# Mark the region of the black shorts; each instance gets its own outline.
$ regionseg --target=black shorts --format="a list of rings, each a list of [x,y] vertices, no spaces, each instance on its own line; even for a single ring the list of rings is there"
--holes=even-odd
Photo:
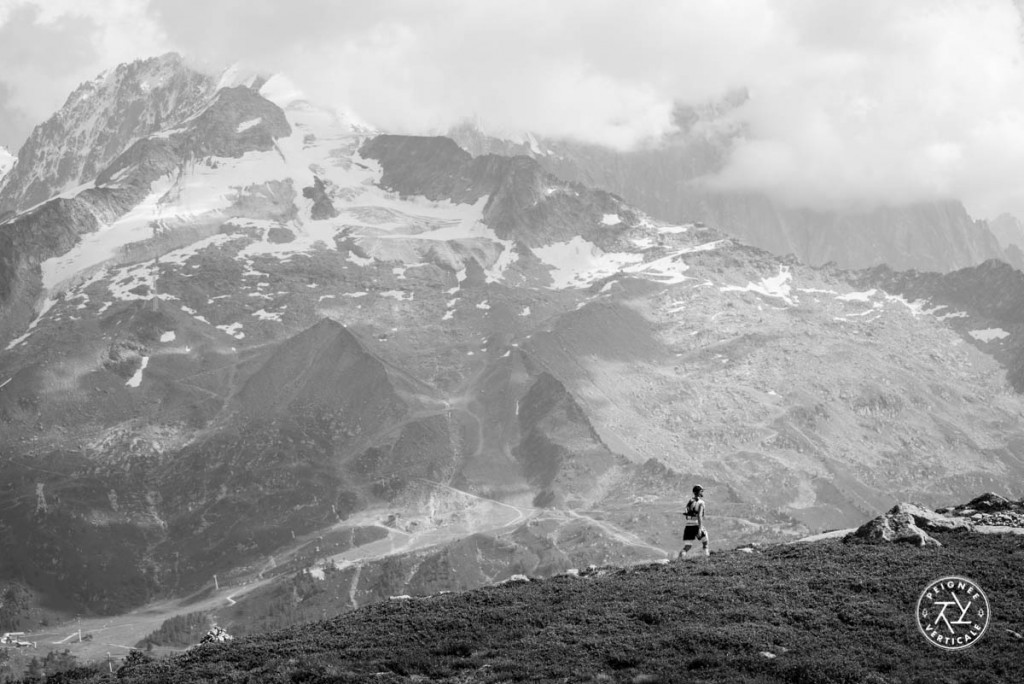
[[[695,525],[693,526],[688,526],[684,527],[683,541],[702,540],[708,539],[706,531]]]

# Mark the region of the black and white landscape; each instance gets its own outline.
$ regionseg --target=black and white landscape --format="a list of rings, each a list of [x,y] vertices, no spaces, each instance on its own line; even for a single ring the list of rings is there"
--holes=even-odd
[[[858,572],[880,598],[887,563],[918,580],[911,567],[980,575],[1017,600],[1022,593],[1004,565],[1022,554],[1024,477],[1024,238],[1012,183],[956,184],[986,148],[943,128],[966,161],[928,191],[877,192],[862,176],[818,202],[797,192],[799,175],[757,185],[734,181],[761,134],[763,108],[777,105],[767,84],[674,100],[661,129],[623,142],[530,119],[515,132],[474,111],[416,128],[396,115],[375,120],[316,84],[347,66],[328,64],[320,76],[276,70],[240,48],[241,63],[216,69],[183,51],[131,59],[90,75],[0,159],[0,627],[34,643],[0,659],[0,675],[45,672],[97,662],[80,680],[102,681],[134,647],[165,655],[196,643],[213,623],[257,640],[273,630],[332,617],[334,636],[348,629],[345,615],[371,604],[510,583],[527,603],[590,566],[593,584],[617,572],[647,631],[694,618],[674,608],[655,609],[644,591],[691,591],[676,560],[685,503],[695,482],[706,487],[713,556],[702,572],[724,592],[746,572],[805,578],[791,600],[827,605],[818,583],[835,578],[841,592]],[[594,659],[544,655],[517,674],[509,650],[466,633],[425,654],[390,660],[367,650],[305,664],[310,681],[360,681],[383,668],[397,681],[516,681],[516,677],[671,681],[671,667],[705,671],[701,681],[905,681],[908,654],[891,652],[872,666],[858,650],[813,667],[818,651],[787,656],[786,638],[836,626],[801,613],[760,652],[733,624],[770,619],[748,607],[723,604],[722,641],[701,642],[706,654],[648,652],[659,636]],[[913,630],[913,608],[877,600],[864,619],[924,658],[941,656]],[[903,501],[948,511],[913,518],[922,527],[839,538]],[[960,9],[934,10],[924,2],[909,19],[878,6],[884,30],[933,28],[939,46]],[[0,11],[0,39],[15,30],[61,33],[69,23],[26,3]],[[232,677],[230,668],[176,673],[135,656],[118,676],[137,681]],[[989,648],[1019,644],[1024,615],[1004,603]],[[0,89],[0,142],[15,138],[17,77]],[[975,7],[995,51],[999,16],[1023,24],[1012,2]],[[508,638],[532,650],[544,624],[515,616]],[[210,49],[170,38],[181,13],[156,11],[168,47]],[[351,617],[386,635],[388,607]],[[475,598],[459,599],[447,628],[473,620]],[[844,34],[836,42],[871,63],[880,53]],[[1024,166],[1010,139],[991,163]],[[1010,98],[999,120],[1024,120],[1024,105]],[[886,111],[892,93],[852,89]],[[982,681],[1013,681],[997,657]],[[807,31],[810,17],[773,9]],[[590,606],[605,600],[602,586],[578,600]],[[286,681],[289,671],[268,665],[266,680]],[[329,45],[312,29],[311,55]],[[543,590],[524,580],[560,576]],[[249,16],[238,30],[268,28]],[[777,546],[818,535],[812,546]],[[140,11],[111,6],[109,17]],[[432,20],[408,18],[414,32]],[[409,631],[398,614],[393,633]]]

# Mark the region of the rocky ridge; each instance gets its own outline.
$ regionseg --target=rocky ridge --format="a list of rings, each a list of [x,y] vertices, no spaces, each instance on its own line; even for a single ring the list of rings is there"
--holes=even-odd
[[[943,274],[912,271],[899,272],[886,267],[879,267],[856,274],[855,281],[865,288],[871,287],[897,294],[939,317],[965,340],[994,357],[1006,368],[1007,379],[1017,391],[1024,391],[1024,309],[1020,304],[1024,291],[1024,273],[1001,261],[991,260],[977,266]]]
[[[734,100],[717,107],[676,112],[681,132],[654,147],[621,152],[565,140],[544,139],[531,136],[522,142],[495,139],[470,126],[455,127],[448,134],[474,154],[528,155],[547,171],[564,179],[614,192],[639,209],[669,221],[701,222],[782,257],[791,253],[805,263],[818,266],[833,262],[844,268],[859,269],[885,264],[895,269],[946,272],[976,265],[990,259],[1000,259],[1024,269],[1024,254],[1018,249],[1002,245],[984,221],[974,221],[960,202],[952,201],[881,207],[870,210],[827,211],[785,206],[762,194],[711,190],[701,181],[723,168],[736,135],[740,132],[722,123],[722,114],[738,104]]]
[[[188,68],[179,55],[168,54],[163,56],[121,65],[82,85],[72,93],[60,111],[35,129],[19,150],[17,166],[0,181],[0,219],[13,212],[20,212],[65,191],[90,182],[115,158],[124,152],[125,142],[179,125],[204,107],[216,88],[216,80]]]

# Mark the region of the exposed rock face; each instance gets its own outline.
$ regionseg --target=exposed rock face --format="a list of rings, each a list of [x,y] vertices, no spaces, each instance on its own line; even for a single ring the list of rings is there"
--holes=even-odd
[[[68,200],[59,198],[45,204],[37,210],[0,226],[0,341],[9,340],[25,329],[36,314],[36,304],[42,288],[39,264],[43,260],[65,253],[77,242],[79,234],[95,231],[99,222],[86,203],[76,198]]]
[[[123,152],[128,141],[174,127],[199,111],[207,104],[216,84],[211,78],[189,69],[177,54],[167,55],[122,65],[81,86],[72,93],[60,111],[35,129],[18,153],[18,164],[0,182],[0,220],[6,212],[20,211],[46,200],[63,190],[92,180],[115,158]]]
[[[948,324],[966,340],[996,358],[1007,370],[1007,379],[1017,392],[1024,392],[1024,273],[1001,261],[991,260],[976,266],[945,274],[910,271],[899,272],[883,266],[856,274],[856,280],[863,288],[876,287],[894,294],[899,294],[909,301],[922,300],[928,308],[937,307],[936,315],[942,315]]]
[[[1018,218],[1009,214],[1003,214],[989,221],[989,228],[1005,249],[1013,246],[1019,249],[1024,249],[1024,223]]]
[[[332,203],[327,193],[325,184],[319,177],[315,177],[313,186],[303,188],[303,196],[314,201],[311,211],[311,218],[314,220],[323,220],[333,218],[337,216],[338,212]]]
[[[0,340],[9,340],[28,325],[36,308],[41,286],[38,264],[46,259],[67,253],[79,240],[79,236],[113,222],[139,204],[148,194],[155,180],[179,170],[199,156],[238,157],[249,151],[272,150],[275,138],[289,135],[291,130],[281,109],[245,86],[220,90],[202,113],[184,127],[157,137],[144,137],[111,159],[99,155],[77,170],[76,181],[89,180],[87,173],[96,173],[94,187],[87,188],[70,199],[56,198],[0,224]],[[140,133],[146,133],[166,119],[154,113],[165,99],[179,104],[206,91],[194,84],[176,56],[131,65],[147,75],[154,69],[165,79],[161,88],[169,90],[149,104],[157,109],[138,119],[135,126],[120,129],[120,137],[105,139],[110,149],[126,145]],[[261,187],[240,189],[236,202],[240,211],[252,214],[253,204],[260,204],[267,216],[286,219],[294,215],[294,190],[289,182],[270,182]],[[47,177],[45,164],[33,170],[33,185],[25,191],[33,198],[58,186],[63,178],[59,169]],[[113,101],[132,100],[140,75],[135,73],[134,80],[126,76],[107,86],[102,95]],[[85,115],[79,112],[75,95],[53,121],[69,121]],[[22,148],[32,154],[35,138],[56,144],[49,123]],[[0,191],[13,198],[19,190],[19,181],[12,173]],[[179,118],[201,104],[198,100],[176,114]],[[11,199],[15,208],[34,202]],[[175,87],[186,88],[174,98],[169,89]],[[106,115],[115,118],[124,112],[116,109]],[[96,164],[110,163],[96,170]]]
[[[472,204],[493,191],[511,163],[509,159],[502,157],[473,157],[449,138],[380,135],[366,142],[359,150],[362,157],[379,161],[382,167],[381,186],[404,195],[420,195],[435,201],[448,199],[455,203]]]
[[[484,211],[484,221],[503,239],[513,240],[530,247],[568,241],[577,236],[583,236],[604,248],[609,246],[601,230],[603,214],[627,210],[618,199],[601,190],[588,190],[578,185],[568,184],[545,171],[537,161],[523,156],[509,158],[495,155],[473,157],[449,138],[382,135],[367,142],[360,150],[362,157],[378,160],[382,168],[381,186],[406,195],[421,195],[431,200],[449,200],[454,203],[472,204],[489,195]]]
[[[971,530],[971,523],[962,519],[949,517],[915,504],[900,503],[885,514],[865,523],[848,537],[870,541],[892,543],[910,543],[919,546],[941,546],[941,543],[929,535],[927,531]]]
[[[171,136],[181,156],[191,159],[209,156],[226,157],[239,157],[250,151],[265,151],[273,148],[275,138],[290,136],[291,129],[281,109],[245,85],[219,90],[210,105],[181,133]]]
[[[870,211],[823,211],[786,207],[761,194],[705,190],[698,180],[721,169],[729,154],[731,138],[729,133],[692,134],[694,121],[680,121],[683,132],[660,147],[623,152],[562,140],[534,139],[524,144],[491,139],[470,127],[455,128],[450,134],[474,154],[528,155],[534,158],[545,170],[561,178],[610,191],[659,219],[680,222],[703,222],[777,255],[793,254],[804,263],[818,266],[832,261],[844,268],[865,268],[885,263],[893,268],[945,272],[978,264],[988,259],[1002,259],[1024,268],[1024,259],[1018,251],[1006,252],[984,222],[974,222],[960,203],[953,201],[878,208]]]

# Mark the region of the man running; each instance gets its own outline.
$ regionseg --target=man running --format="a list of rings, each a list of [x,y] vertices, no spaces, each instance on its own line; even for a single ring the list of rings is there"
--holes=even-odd
[[[677,558],[681,558],[688,554],[695,539],[702,542],[704,556],[709,556],[708,541],[708,536],[704,526],[705,510],[705,503],[703,499],[704,488],[700,485],[694,485],[693,490],[693,497],[687,502],[685,512],[685,522],[683,538],[685,545]]]

